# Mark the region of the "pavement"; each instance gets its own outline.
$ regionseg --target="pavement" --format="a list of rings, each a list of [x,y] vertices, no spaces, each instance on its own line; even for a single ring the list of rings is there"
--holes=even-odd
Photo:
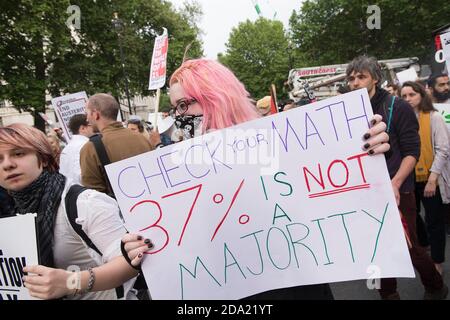
[[[367,280],[356,280],[358,281],[353,281],[334,283],[330,284],[335,300],[380,300],[380,297],[376,289],[369,290],[366,284]],[[402,300],[423,300],[424,288],[416,271],[416,278],[398,278],[397,290],[399,293]],[[450,236],[447,236],[446,255],[446,260],[443,264],[443,271],[444,281],[450,289]],[[446,299],[446,300],[450,300],[450,293]]]

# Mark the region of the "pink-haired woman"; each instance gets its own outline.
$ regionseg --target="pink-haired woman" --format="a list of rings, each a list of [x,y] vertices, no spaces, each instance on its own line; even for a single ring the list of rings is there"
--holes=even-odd
[[[171,113],[175,118],[176,127],[183,132],[185,139],[201,135],[209,131],[226,128],[247,121],[259,118],[260,116],[251,101],[250,96],[244,86],[229,69],[216,61],[203,59],[185,61],[172,75],[170,81],[170,98],[173,108]],[[269,291],[249,297],[249,299],[333,299],[328,283],[318,285],[302,286]],[[388,137],[385,132],[386,126],[381,120],[381,116],[375,115],[374,126],[367,132],[371,137],[364,142],[371,146],[365,149],[372,155],[389,151]],[[149,250],[142,241],[137,241],[137,235],[130,235],[124,236],[125,247],[129,257],[135,264],[143,259],[137,255]]]

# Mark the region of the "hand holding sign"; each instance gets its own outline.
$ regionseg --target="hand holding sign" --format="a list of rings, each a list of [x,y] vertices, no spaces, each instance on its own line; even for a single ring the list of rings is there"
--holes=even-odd
[[[386,124],[382,121],[382,117],[376,113],[371,121],[371,126],[372,126],[363,138],[366,140],[366,144],[370,144],[368,148],[363,148],[371,155],[380,154],[389,151],[390,147],[389,142],[389,136],[386,132]]]
[[[31,296],[42,299],[56,299],[73,293],[74,289],[69,289],[68,282],[71,272],[60,269],[49,268],[41,265],[37,265],[31,266],[24,267],[24,272],[30,273],[29,275],[24,277],[24,285],[29,291]]]
[[[154,246],[150,239],[144,239],[142,236],[134,234],[126,234],[122,239],[123,247],[125,251],[121,253],[128,256],[124,258],[129,260],[132,266],[136,267],[140,265],[144,256],[143,254],[153,248]]]

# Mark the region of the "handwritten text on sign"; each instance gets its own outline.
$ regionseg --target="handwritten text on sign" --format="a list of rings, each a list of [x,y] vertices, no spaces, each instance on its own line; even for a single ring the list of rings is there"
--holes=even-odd
[[[85,109],[85,105],[88,99],[86,93],[84,92],[80,92],[59,97],[52,99],[52,103],[53,107],[56,112],[59,121],[63,130],[64,134],[69,141],[72,136],[72,134],[68,127],[69,122],[72,117],[77,114],[82,114],[86,113]]]
[[[37,265],[38,263],[35,222],[35,216],[30,214],[22,215],[0,219],[0,300],[25,300],[32,299],[27,288],[25,288],[22,279],[24,275],[22,268],[28,265]]]
[[[107,171],[128,227],[151,239],[156,245],[144,261],[143,268],[153,299],[237,299],[272,289],[293,286],[368,278],[368,269],[374,265],[378,267],[382,277],[414,276],[404,236],[383,155],[369,157],[361,148],[363,134],[367,131],[372,114],[368,92],[364,89],[212,133],[109,165]]]

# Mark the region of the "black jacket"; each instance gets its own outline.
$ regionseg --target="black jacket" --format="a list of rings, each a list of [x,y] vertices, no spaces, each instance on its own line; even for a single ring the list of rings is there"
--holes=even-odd
[[[393,178],[400,167],[402,159],[409,155],[415,157],[418,161],[420,154],[420,138],[418,133],[419,125],[415,114],[411,106],[405,101],[395,96],[390,125],[388,133],[391,150],[386,156],[386,159],[390,177]],[[374,113],[382,116],[385,123],[389,123],[390,108],[393,96],[383,89],[377,88],[375,94],[371,99],[372,108]],[[400,192],[410,192],[414,191],[414,169],[401,186]]]
[[[4,217],[13,215],[15,213],[14,206],[14,201],[12,198],[4,188],[0,187],[0,217]]]

